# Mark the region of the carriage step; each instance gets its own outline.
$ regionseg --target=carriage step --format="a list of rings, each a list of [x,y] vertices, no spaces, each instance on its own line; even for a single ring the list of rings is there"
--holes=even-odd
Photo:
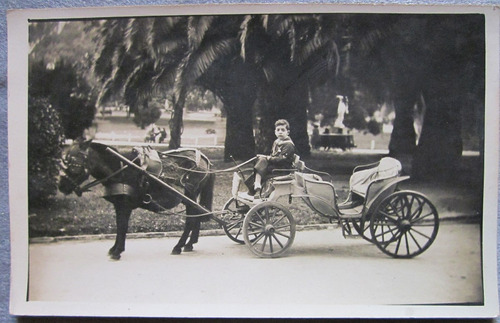
[[[343,238],[350,239],[359,239],[363,237],[358,234],[348,234],[343,236],[345,237]]]

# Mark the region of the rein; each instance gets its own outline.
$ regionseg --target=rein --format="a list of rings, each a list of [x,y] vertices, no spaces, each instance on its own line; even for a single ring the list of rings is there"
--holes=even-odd
[[[111,174],[102,179],[98,180],[97,179],[93,181],[82,186],[78,185],[77,188],[80,192],[85,192],[89,190],[91,188],[105,182],[111,178],[117,175],[128,167],[128,165],[124,165],[119,169]],[[131,162],[135,161],[136,158]]]
[[[181,170],[193,172],[198,173],[214,174],[221,173],[229,172],[233,172],[237,170],[241,167],[255,160],[258,157],[254,157],[242,163],[232,167],[220,170],[216,170],[212,171],[210,170],[204,171],[200,171],[192,169],[185,168],[180,166],[177,166],[175,167]]]
[[[100,179],[96,179],[93,181],[84,185],[76,183],[72,178],[71,174],[68,174],[67,169],[63,167],[63,171],[65,172],[67,176],[66,178],[72,183],[74,187],[73,189],[77,195],[81,196],[82,193],[89,191],[89,189],[105,182],[111,178],[117,175],[126,169],[129,165],[123,165],[123,166],[109,175],[104,178]],[[83,155],[84,159],[83,158],[83,163],[76,163],[74,162],[70,164],[71,166],[82,167],[87,174],[87,169],[86,164],[88,160],[88,148],[84,151],[80,151],[77,153]],[[131,162],[135,162],[140,156],[136,156]]]

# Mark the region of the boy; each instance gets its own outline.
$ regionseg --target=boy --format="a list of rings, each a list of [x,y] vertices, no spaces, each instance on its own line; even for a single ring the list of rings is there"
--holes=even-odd
[[[287,120],[282,119],[275,121],[275,134],[277,138],[273,143],[271,155],[268,156],[264,155],[257,155],[258,157],[257,161],[254,167],[255,175],[254,187],[255,193],[255,197],[259,197],[262,186],[262,181],[267,179],[274,169],[290,169],[294,160],[295,148],[294,144],[289,136],[290,132],[290,126]]]

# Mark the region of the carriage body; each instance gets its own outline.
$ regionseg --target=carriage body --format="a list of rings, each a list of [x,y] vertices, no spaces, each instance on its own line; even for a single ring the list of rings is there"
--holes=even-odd
[[[265,195],[258,199],[249,198],[248,194],[241,190],[242,176],[236,172],[233,177],[232,197],[225,205],[227,225],[223,225],[225,232],[233,241],[246,244],[255,255],[262,257],[278,257],[286,253],[293,242],[296,228],[295,220],[286,204],[280,203],[284,197],[290,204],[296,199],[301,199],[315,213],[338,223],[342,230],[344,237],[360,237],[377,245],[379,249],[390,256],[397,258],[411,258],[425,251],[433,242],[437,234],[439,221],[437,211],[428,198],[418,192],[398,190],[398,184],[409,179],[409,176],[401,176],[401,164],[395,159],[386,157],[376,163],[356,167],[351,175],[348,196],[345,201],[339,202],[333,182],[323,179],[325,174],[307,168],[303,164],[286,175],[274,177],[268,181]]]

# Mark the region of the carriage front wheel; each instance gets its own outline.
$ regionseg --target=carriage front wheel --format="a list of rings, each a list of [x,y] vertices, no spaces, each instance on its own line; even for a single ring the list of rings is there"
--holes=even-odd
[[[432,203],[423,195],[417,192],[409,191],[398,191],[385,198],[381,202],[376,208],[372,216],[370,224],[370,230],[372,241],[383,252],[395,258],[411,258],[420,254],[429,248],[435,239],[437,235],[439,224],[438,212]]]
[[[246,244],[253,253],[258,256],[267,258],[283,256],[291,246],[294,240],[296,223],[290,211],[279,203],[275,202],[267,201],[254,206],[246,215],[243,225],[243,236]]]
[[[224,205],[223,210],[225,211],[223,219],[226,224],[223,227],[224,231],[229,238],[235,242],[240,244],[244,244],[245,242],[243,239],[242,229],[245,216],[245,214],[249,211],[250,207],[234,198],[230,198]]]

